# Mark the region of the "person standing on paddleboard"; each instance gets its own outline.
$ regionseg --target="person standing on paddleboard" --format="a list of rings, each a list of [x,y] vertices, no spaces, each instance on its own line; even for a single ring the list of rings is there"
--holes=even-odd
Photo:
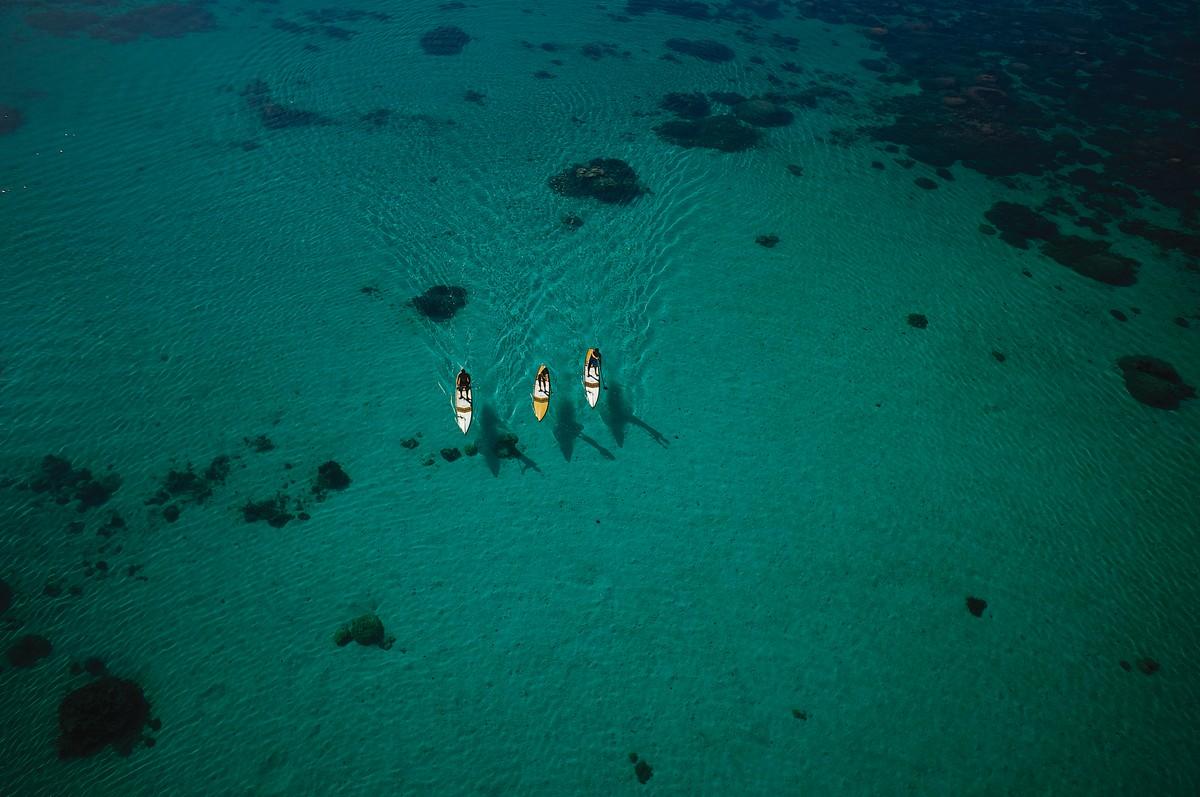
[[[598,380],[600,379],[601,355],[598,348],[592,348],[588,351],[590,355],[587,363],[585,372],[587,376],[591,376]]]
[[[458,397],[466,401],[471,401],[467,393],[471,388],[471,378],[465,369],[461,369],[457,377],[456,386],[458,393]]]

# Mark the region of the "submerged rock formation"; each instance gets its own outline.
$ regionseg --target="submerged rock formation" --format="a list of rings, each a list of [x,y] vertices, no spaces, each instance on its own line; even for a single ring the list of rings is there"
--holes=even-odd
[[[58,756],[65,759],[92,756],[111,744],[120,755],[129,755],[134,744],[142,739],[142,729],[149,723],[153,727],[159,723],[150,721],[150,706],[140,686],[133,681],[110,676],[103,676],[97,680],[71,692],[60,703],[58,713],[59,734],[58,745]]]
[[[6,654],[8,662],[14,667],[22,669],[32,667],[45,658],[51,655],[53,648],[49,640],[39,635],[27,634],[19,638],[11,645]]]
[[[710,113],[711,108],[709,100],[702,92],[672,92],[663,96],[658,106],[682,118],[696,119],[706,116]]]
[[[426,290],[422,295],[410,299],[410,305],[427,318],[436,322],[444,322],[449,320],[467,304],[467,290],[461,286],[435,285]]]
[[[1076,236],[1061,236],[1043,245],[1041,252],[1052,259],[1086,277],[1113,286],[1124,287],[1136,284],[1139,261],[1110,251],[1111,243],[1104,241],[1087,239]]]
[[[385,631],[382,621],[373,613],[367,613],[356,618],[349,623],[338,628],[334,636],[334,641],[337,646],[342,647],[353,641],[364,646],[378,646],[384,649],[389,649],[394,642],[394,637],[385,635]]]
[[[1185,383],[1176,370],[1168,362],[1149,356],[1141,355],[1121,357],[1117,363],[1122,372],[1126,388],[1130,395],[1143,404],[1160,409],[1175,410],[1180,407],[1181,401],[1194,398],[1196,394],[1194,387]]]
[[[317,476],[311,491],[322,499],[328,491],[335,490],[339,491],[347,488],[351,482],[350,478],[336,461],[330,460],[319,466]]]
[[[471,40],[471,36],[461,29],[455,26],[440,26],[423,34],[420,39],[420,45],[423,51],[429,55],[443,56],[459,54]]]
[[[606,203],[617,204],[630,202],[645,192],[634,169],[623,160],[612,158],[595,158],[584,164],[575,164],[548,179],[548,184],[555,193],[571,197],[590,197]]]
[[[60,456],[51,454],[44,457],[41,463],[39,475],[30,480],[28,486],[32,491],[49,493],[57,504],[64,505],[74,500],[79,501],[78,508],[81,512],[104,504],[121,487],[122,479],[115,473],[108,473],[96,479],[88,468],[74,468],[70,461]]]
[[[723,152],[737,152],[752,148],[757,144],[762,134],[755,128],[744,123],[732,115],[719,115],[695,120],[678,119],[663,123],[654,128],[655,133],[662,139],[670,143],[687,148],[699,147],[713,149]]]

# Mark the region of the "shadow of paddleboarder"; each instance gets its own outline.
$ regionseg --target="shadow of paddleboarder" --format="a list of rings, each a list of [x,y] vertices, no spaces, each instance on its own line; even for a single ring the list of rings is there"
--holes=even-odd
[[[501,459],[516,459],[520,464],[522,473],[529,469],[541,472],[536,463],[519,449],[517,436],[501,424],[498,414],[491,405],[484,405],[479,414],[480,430],[478,444],[487,466],[494,476],[499,476]]]
[[[635,415],[622,384],[609,379],[606,383],[600,413],[619,447],[623,447],[626,427],[631,424],[645,430],[657,444],[666,448],[670,443],[663,434]]]
[[[556,417],[556,422],[553,432],[566,461],[570,461],[572,456],[576,439],[581,440],[596,449],[605,459],[613,460],[617,457],[593,438],[583,433],[584,427],[577,419],[577,410],[575,402],[568,400],[563,400],[555,407]]]

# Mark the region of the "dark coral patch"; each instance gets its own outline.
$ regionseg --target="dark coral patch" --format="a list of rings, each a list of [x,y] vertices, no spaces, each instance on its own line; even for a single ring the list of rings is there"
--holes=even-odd
[[[316,480],[311,491],[319,496],[323,496],[326,492],[334,490],[338,491],[346,489],[351,484],[351,479],[337,461],[330,460],[319,466]]]
[[[454,462],[462,456],[462,452],[457,448],[443,448],[440,452],[443,459],[448,462]]]
[[[24,17],[26,24],[54,35],[65,36],[85,32],[91,37],[117,43],[132,42],[143,36],[155,38],[176,38],[192,33],[210,31],[216,29],[216,17],[200,2],[173,3],[169,2],[137,7],[123,13],[108,16],[81,10],[57,9],[31,12]]]
[[[150,706],[140,686],[135,682],[107,675],[68,694],[59,705],[58,716],[59,731],[58,752],[60,758],[67,759],[91,756],[112,745],[120,755],[128,755],[136,742],[141,739],[143,727],[149,723]]]
[[[1162,251],[1177,250],[1192,258],[1200,258],[1200,235],[1192,234],[1167,228],[1142,220],[1131,220],[1122,222],[1118,225],[1121,231],[1130,234],[1139,236],[1153,243]]]
[[[981,617],[983,612],[987,607],[987,601],[977,597],[969,596],[966,599],[966,604],[969,611],[974,617]]]
[[[380,619],[373,612],[361,616],[352,621],[349,628],[352,637],[358,644],[366,646],[383,644],[384,638],[384,627]]]
[[[423,34],[420,39],[420,45],[423,51],[429,55],[443,56],[459,54],[471,40],[470,36],[460,28],[453,26],[440,26]]]
[[[938,184],[933,180],[927,177],[918,177],[913,181],[916,186],[925,190],[933,190],[938,188]]]
[[[907,322],[909,326],[920,329],[925,329],[928,325],[928,320],[925,315],[917,313],[912,313],[907,316]]]
[[[379,617],[373,613],[367,613],[356,618],[349,623],[340,627],[335,633],[334,638],[335,644],[340,647],[347,645],[352,641],[364,646],[377,646],[386,650],[390,648],[394,641],[394,637],[386,635],[383,624]]]
[[[32,667],[44,658],[51,655],[53,647],[49,640],[39,635],[30,634],[19,637],[7,650],[6,657],[12,666],[18,668],[27,668]]]
[[[1059,233],[1057,224],[1043,217],[1029,207],[1016,203],[1002,201],[996,203],[984,214],[986,219],[1000,231],[1000,237],[1009,244],[1022,249],[1028,248],[1028,240],[1051,240],[1057,237]]]
[[[680,117],[690,119],[694,119],[707,116],[710,112],[711,107],[708,98],[701,92],[686,93],[682,92],[673,92],[665,95],[660,102],[659,107]]]
[[[105,504],[119,487],[121,483],[120,478],[113,474],[109,474],[99,479],[86,481],[80,485],[74,496],[79,502],[78,510],[82,511]]]
[[[178,498],[188,498],[195,501],[202,502],[212,495],[212,488],[202,477],[193,470],[193,466],[189,463],[185,470],[170,469],[164,481],[163,490],[168,496]]]
[[[1126,287],[1136,283],[1139,264],[1136,260],[1110,251],[1111,243],[1068,235],[1059,237],[1044,244],[1041,251],[1050,258],[1086,277],[1115,287]]]
[[[598,61],[607,56],[621,56],[628,57],[630,53],[621,51],[616,44],[604,42],[593,42],[584,44],[580,48],[581,54],[594,61]]]
[[[1146,675],[1152,675],[1156,673],[1161,669],[1161,665],[1156,660],[1147,657],[1147,658],[1138,659],[1137,664],[1139,671]]]
[[[657,126],[653,129],[659,137],[670,143],[687,148],[699,147],[713,149],[724,152],[737,152],[752,148],[760,141],[761,134],[757,129],[743,123],[732,115],[719,115],[697,120],[673,120]]]
[[[92,37],[120,43],[133,41],[143,36],[158,38],[175,38],[191,33],[210,31],[216,29],[216,17],[199,2],[189,3],[161,3],[138,7],[126,12],[106,19],[100,24],[90,29],[89,33]]]
[[[31,27],[48,33],[57,36],[65,37],[91,29],[103,23],[105,19],[103,15],[88,11],[60,9],[29,12],[24,18],[25,23]]]
[[[461,286],[435,285],[428,289],[421,295],[411,299],[410,304],[420,313],[431,320],[437,322],[444,322],[449,320],[461,309],[466,305],[467,290]]]
[[[261,124],[268,129],[285,129],[295,127],[322,126],[332,124],[331,120],[321,114],[296,107],[290,104],[282,104],[274,101],[268,84],[259,78],[246,85],[241,94],[247,105],[258,114]]]
[[[324,126],[332,123],[329,119],[316,112],[291,107],[272,102],[268,102],[260,108],[260,121],[268,129],[282,129],[295,127]]]
[[[664,43],[667,48],[680,54],[689,55],[708,62],[726,62],[732,60],[735,56],[735,52],[727,46],[712,40],[693,40],[682,38],[673,38]]]
[[[279,494],[272,498],[259,501],[250,501],[243,507],[242,511],[245,522],[250,523],[265,521],[270,527],[281,528],[296,517],[288,511],[288,496]]]
[[[121,485],[121,478],[116,473],[109,473],[96,479],[88,468],[74,468],[68,459],[55,455],[47,455],[42,460],[39,474],[30,481],[28,486],[35,492],[49,492],[57,504],[64,505],[73,500],[79,501],[78,508],[80,512],[105,504]]]
[[[114,513],[108,516],[108,520],[101,527],[96,529],[96,534],[102,537],[107,538],[120,531],[126,526],[125,520],[120,513]]]
[[[764,234],[756,237],[756,243],[766,248],[773,248],[779,243],[780,239],[777,235],[771,234]]]
[[[645,192],[634,169],[623,160],[612,158],[595,158],[585,164],[575,164],[548,178],[548,185],[556,193],[571,197],[590,197],[605,203],[616,204],[631,202]]]
[[[1117,363],[1122,372],[1127,390],[1135,399],[1148,406],[1168,410],[1179,409],[1181,401],[1195,397],[1195,388],[1183,382],[1182,376],[1168,363],[1153,357],[1141,355],[1121,357]]]
[[[266,434],[261,434],[253,438],[243,438],[243,442],[257,453],[266,453],[273,450],[277,447]],[[364,288],[364,293],[368,290]]]
[[[1110,309],[1109,313],[1112,317],[1118,321],[1123,322],[1128,320],[1126,315],[1122,311],[1115,309]]]

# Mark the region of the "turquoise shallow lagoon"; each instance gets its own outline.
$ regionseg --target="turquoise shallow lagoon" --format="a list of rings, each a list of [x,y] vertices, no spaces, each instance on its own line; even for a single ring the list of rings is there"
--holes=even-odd
[[[869,133],[926,86],[879,80],[879,58],[892,76],[919,68],[863,29],[868,11],[901,35],[900,10],[743,2],[697,14],[689,3],[386,3],[334,8],[289,0],[158,7],[7,3],[0,7],[0,104],[11,120],[0,142],[0,577],[11,589],[0,645],[9,650],[30,634],[52,643],[46,656],[0,660],[0,792],[15,795],[1195,794],[1200,786],[1200,635],[1196,599],[1200,402],[1185,398],[1169,411],[1136,400],[1117,362],[1127,356],[1160,357],[1190,385],[1200,380],[1200,277],[1192,242],[1170,247],[1119,228],[1134,217],[1189,235],[1196,201],[1136,185],[1137,204],[1097,233],[1061,215],[1060,233],[1101,240],[1140,264],[1135,285],[1107,284],[980,228],[997,201],[1039,207],[1064,189],[1044,171],[998,175],[957,161],[940,173],[914,146]],[[679,146],[656,133],[666,93],[695,92],[782,93],[793,119],[741,152]],[[134,749],[60,761],[60,700],[98,677],[78,670],[90,656],[141,687],[159,728],[134,728]],[[647,192],[625,205],[555,194],[547,178],[596,157],[627,161]],[[37,483],[49,454],[116,490],[96,504]],[[444,396],[461,364],[474,376],[477,419],[464,440]],[[468,301],[447,321],[424,318],[410,302],[433,285],[464,286]],[[391,647],[333,644],[337,628],[368,611],[382,619]],[[606,386],[596,410],[585,404],[577,376],[589,345],[603,348]],[[558,388],[547,420],[535,423],[527,397],[537,363],[548,363]],[[421,36],[451,24],[471,37],[457,54],[428,55]],[[663,43],[718,40],[736,57],[705,61]],[[287,524],[247,523],[245,506],[279,497]],[[313,492],[319,466],[334,459],[351,479],[346,489]],[[1074,21],[1029,18],[1051,38]],[[470,443],[479,450],[451,461],[440,452]]]

